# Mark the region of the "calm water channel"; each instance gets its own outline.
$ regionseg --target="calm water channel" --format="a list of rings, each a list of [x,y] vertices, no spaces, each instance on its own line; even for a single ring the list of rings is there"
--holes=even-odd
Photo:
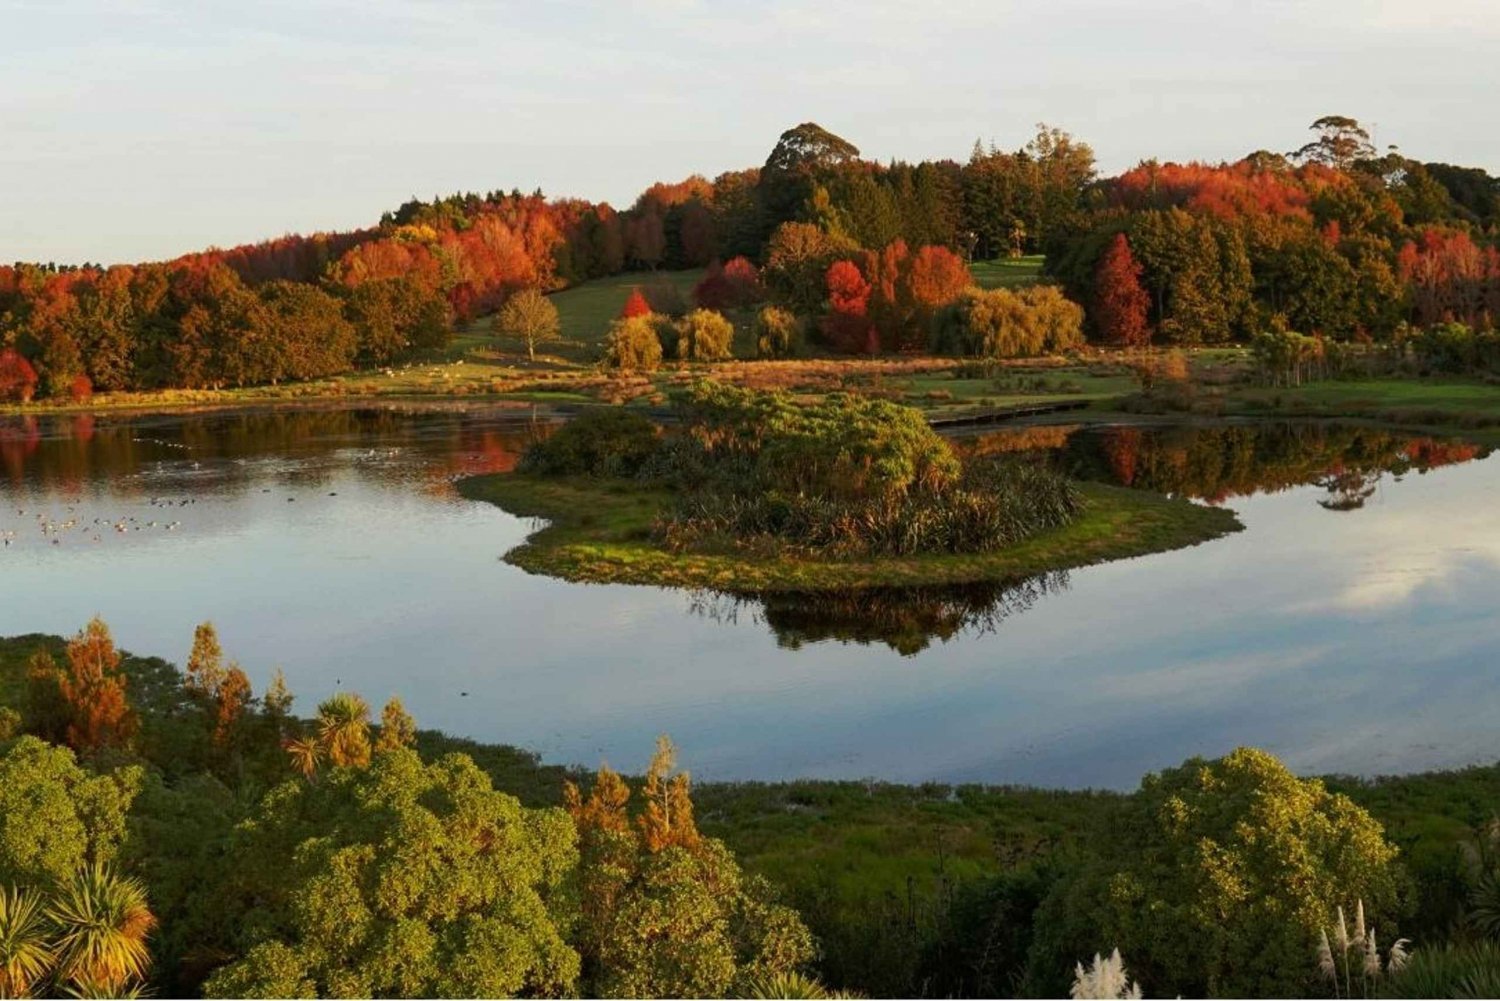
[[[199,416],[0,418],[0,634],[73,631],[100,612],[125,648],[183,660],[196,622],[208,619],[259,687],[280,665],[304,710],[337,687],[359,690],[375,705],[398,693],[422,725],[538,750],[548,761],[642,767],[658,732],[670,732],[699,778],[867,777],[1131,788],[1146,771],[1249,743],[1272,750],[1301,772],[1388,773],[1500,758],[1500,514],[1500,460],[1467,446],[1374,431],[1291,425],[1194,428],[1031,429],[962,439],[968,450],[1027,453],[1081,475],[1231,505],[1248,530],[1199,547],[999,587],[755,600],[634,587],[572,585],[526,575],[499,560],[532,523],[454,495],[451,481],[465,473],[506,470],[544,425],[517,411],[344,411]]]

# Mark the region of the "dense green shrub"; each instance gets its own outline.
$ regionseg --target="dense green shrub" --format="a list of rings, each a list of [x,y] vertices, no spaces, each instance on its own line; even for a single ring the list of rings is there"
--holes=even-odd
[[[917,490],[934,490],[956,483],[962,471],[959,462],[948,443],[932,429],[918,410],[885,401],[835,393],[814,403],[801,403],[787,393],[753,391],[714,382],[702,382],[676,399],[689,431],[715,459],[744,460],[734,466],[737,474],[747,468],[755,489],[832,498],[855,499],[889,498]]]
[[[695,309],[671,325],[675,336],[671,354],[679,360],[705,362],[720,361],[732,358],[733,324],[720,313],[709,309]]]
[[[1436,325],[1411,336],[1408,342],[1415,360],[1419,366],[1428,371],[1453,374],[1468,374],[1478,372],[1500,372],[1500,331],[1477,331],[1460,322]]]
[[[632,476],[640,466],[648,461],[659,445],[657,428],[651,421],[636,412],[615,408],[589,410],[565,424],[550,437],[529,447],[518,465],[519,471],[545,475]]]
[[[796,354],[803,340],[805,323],[789,310],[775,306],[766,306],[757,312],[754,324],[757,357],[765,359],[789,358]]]
[[[1037,466],[978,463],[965,470],[948,442],[931,429],[919,411],[882,401],[838,394],[804,405],[785,394],[756,392],[707,382],[678,400],[691,436],[705,456],[698,466],[712,472],[702,488],[684,495],[658,526],[658,537],[669,546],[780,544],[839,554],[889,554],[987,552],[1071,520],[1080,508],[1079,496],[1067,481]]]
[[[1362,900],[1376,926],[1389,930],[1396,900],[1396,849],[1386,841],[1380,824],[1345,796],[1328,792],[1321,781],[1299,779],[1266,752],[1242,748],[1215,762],[1195,759],[1146,779],[1096,841],[1095,859],[1053,890],[1037,915],[1026,988],[1047,997],[1066,989],[1066,973],[1079,958],[1118,946],[1147,991],[1156,996],[1306,997],[1315,987],[1314,947],[1339,906]]]
[[[618,319],[612,323],[605,337],[602,362],[606,367],[630,371],[653,371],[660,367],[663,357],[663,347],[658,331],[661,318],[653,313],[647,315]]]
[[[1016,290],[971,288],[937,315],[934,348],[941,353],[996,358],[1033,356],[1060,352],[1083,345],[1083,310],[1054,286],[1039,285]]]

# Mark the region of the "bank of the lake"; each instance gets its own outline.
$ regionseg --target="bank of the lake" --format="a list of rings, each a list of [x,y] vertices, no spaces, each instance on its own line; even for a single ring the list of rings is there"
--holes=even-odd
[[[517,473],[502,473],[465,478],[456,487],[465,498],[490,502],[515,515],[546,519],[550,523],[505,555],[507,561],[523,570],[576,582],[654,585],[748,593],[959,584],[1011,580],[1200,544],[1242,528],[1233,511],[1104,484],[1078,484],[1084,501],[1082,513],[1071,523],[991,553],[833,559],[785,553],[761,556],[730,552],[670,552],[651,539],[651,525],[672,499],[666,491],[625,480],[557,479]]]

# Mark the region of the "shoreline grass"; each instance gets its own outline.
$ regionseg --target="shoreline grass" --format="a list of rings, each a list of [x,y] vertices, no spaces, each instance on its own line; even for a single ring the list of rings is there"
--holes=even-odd
[[[625,481],[544,478],[507,472],[467,478],[456,484],[461,496],[495,504],[515,516],[547,518],[550,522],[504,556],[506,561],[530,573],[579,582],[669,586],[739,593],[837,590],[876,587],[963,584],[1022,579],[1046,573],[1196,545],[1243,528],[1232,511],[1103,484],[1079,484],[1085,503],[1083,514],[1066,527],[1044,533],[995,553],[825,560],[788,555],[763,558],[734,553],[671,553],[650,540],[651,524],[671,498],[666,491]]]

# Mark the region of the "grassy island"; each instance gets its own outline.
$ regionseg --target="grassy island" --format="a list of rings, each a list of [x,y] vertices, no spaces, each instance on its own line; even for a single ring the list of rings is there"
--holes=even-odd
[[[551,522],[505,558],[526,571],[577,581],[705,588],[734,593],[841,590],[874,587],[950,585],[1005,581],[1197,544],[1241,528],[1233,512],[1137,490],[1072,482],[1035,467],[963,461],[909,409],[850,399],[798,410],[774,394],[756,394],[710,387],[681,408],[685,427],[660,438],[644,419],[617,411],[578,421],[532,453],[518,472],[468,478],[458,485],[463,496]]]

